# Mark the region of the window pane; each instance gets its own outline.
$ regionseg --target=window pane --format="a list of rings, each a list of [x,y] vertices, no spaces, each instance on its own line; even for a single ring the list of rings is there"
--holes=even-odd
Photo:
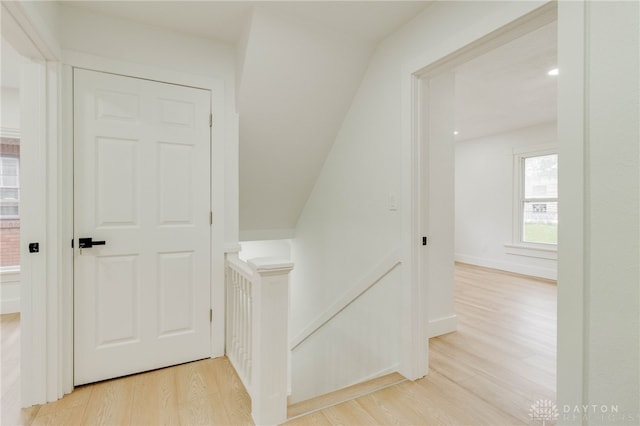
[[[523,241],[532,243],[557,244],[558,208],[558,202],[537,202],[525,201],[523,208],[524,214],[523,221],[524,225],[523,234]]]
[[[19,189],[15,188],[0,188],[0,200],[4,201],[8,200],[12,201],[16,201],[19,200]]]
[[[557,154],[532,157],[524,159],[525,166],[524,177],[524,186],[525,198],[557,198],[557,187],[558,180],[557,176],[558,164],[558,158]]]
[[[17,157],[13,156],[2,156],[0,159],[0,186],[9,187],[18,187],[19,181],[19,161]]]
[[[14,219],[19,217],[19,207],[18,203],[0,203],[0,218],[5,219]]]

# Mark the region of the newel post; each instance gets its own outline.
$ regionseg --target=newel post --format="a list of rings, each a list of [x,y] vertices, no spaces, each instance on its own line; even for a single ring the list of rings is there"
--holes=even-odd
[[[273,258],[258,258],[247,261],[254,272],[252,331],[252,352],[253,368],[251,389],[252,399],[252,416],[255,423],[260,426],[284,423],[287,419],[287,388],[288,324],[289,274],[294,265],[290,261]]]

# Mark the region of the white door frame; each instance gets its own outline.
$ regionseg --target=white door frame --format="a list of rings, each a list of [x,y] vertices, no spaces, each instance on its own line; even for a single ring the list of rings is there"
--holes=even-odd
[[[2,3],[3,36],[9,40],[20,54],[37,61],[27,67],[24,77],[28,79],[29,84],[21,88],[24,118],[20,136],[25,143],[21,153],[23,177],[21,184],[29,193],[28,208],[21,208],[21,286],[21,406],[28,406],[54,400],[63,395],[70,384],[64,381],[64,368],[60,356],[62,345],[59,285],[62,275],[59,252],[60,244],[59,186],[58,175],[60,163],[58,113],[59,63],[59,46],[36,11],[28,5],[17,2]],[[31,241],[40,243],[40,254],[29,254],[27,245]],[[27,119],[31,121],[27,127],[23,125]]]
[[[584,178],[583,174],[584,154],[583,124],[584,118],[584,18],[584,2],[551,2],[456,50],[420,58],[405,67],[403,74],[403,165],[403,221],[404,295],[406,306],[410,308],[404,318],[403,353],[401,372],[410,379],[422,377],[428,373],[427,300],[427,277],[421,267],[423,253],[420,238],[426,226],[421,198],[425,192],[423,185],[423,174],[428,172],[423,156],[423,151],[428,143],[424,120],[425,110],[425,82],[432,76],[470,59],[470,55],[478,55],[556,19],[558,23],[559,65],[561,72],[558,82],[558,139],[561,167],[560,191],[572,197],[563,197],[563,216],[572,219],[563,223],[559,232],[559,254],[558,309],[564,315],[558,315],[558,366],[558,401],[581,404],[583,389],[583,282],[584,260],[583,233]]]
[[[211,357],[224,356],[225,307],[224,302],[224,197],[225,115],[224,80],[189,74],[159,68],[109,59],[78,52],[63,50],[63,114],[65,122],[62,145],[65,153],[63,170],[73,170],[73,99],[72,95],[73,81],[73,68],[82,68],[95,71],[103,72],[208,90],[211,92],[211,109],[213,116],[213,126],[211,132],[211,198],[213,217],[213,225],[211,229],[211,306],[213,310],[213,318],[211,330]],[[71,321],[73,309],[73,280],[64,282],[65,312]],[[69,197],[63,209],[65,217],[72,218],[73,206],[73,197]],[[72,251],[69,245],[73,234],[73,219],[65,225],[69,231],[69,242],[67,250],[71,260],[68,264],[72,266]],[[63,187],[72,188],[73,177],[70,171],[65,177]],[[66,359],[72,359],[73,345],[72,339],[66,349]]]

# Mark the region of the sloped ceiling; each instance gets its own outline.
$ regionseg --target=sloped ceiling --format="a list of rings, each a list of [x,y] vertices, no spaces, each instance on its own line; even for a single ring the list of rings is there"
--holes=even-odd
[[[303,23],[277,11],[257,6],[254,11],[247,43],[241,82],[238,95],[238,109],[240,117],[240,219],[241,240],[291,236],[299,215],[313,186],[366,68],[373,47],[371,43],[353,41],[341,34],[311,23]]]
[[[372,8],[371,3],[291,2],[255,6],[247,31],[239,47],[241,68],[238,73],[239,85],[237,97],[240,120],[240,182],[240,240],[283,238],[294,236],[296,224],[358,87],[377,42],[412,17],[415,11],[425,7],[423,3],[393,5],[385,1]]]
[[[155,1],[74,1],[61,3],[103,14],[157,26],[201,37],[234,43],[237,47],[236,99],[240,122],[239,172],[240,194],[240,235],[243,240],[292,237],[300,213],[310,193],[366,68],[370,56],[378,42],[403,25],[428,5],[428,1],[287,1],[283,2]]]
[[[73,0],[55,2],[67,6],[85,9],[98,13],[148,24],[204,38],[231,43],[235,43],[240,39],[244,26],[254,6],[280,11],[294,18],[317,24],[370,42],[377,43],[408,21],[427,5],[429,1],[311,1],[304,0],[276,1],[263,1],[173,0],[83,1]]]

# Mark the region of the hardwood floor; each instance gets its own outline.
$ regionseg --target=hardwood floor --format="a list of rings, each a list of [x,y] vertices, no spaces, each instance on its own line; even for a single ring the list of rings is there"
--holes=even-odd
[[[458,331],[430,340],[430,374],[416,382],[406,381],[291,421],[287,425],[504,425],[533,424],[529,414],[532,404],[541,399],[555,401],[556,285],[550,282],[461,264],[456,266],[456,307],[459,323]],[[227,358],[211,359],[79,387],[59,401],[22,410],[18,408],[19,386],[19,316],[2,315],[2,411],[0,421],[2,425],[231,425],[252,424],[249,399]]]

